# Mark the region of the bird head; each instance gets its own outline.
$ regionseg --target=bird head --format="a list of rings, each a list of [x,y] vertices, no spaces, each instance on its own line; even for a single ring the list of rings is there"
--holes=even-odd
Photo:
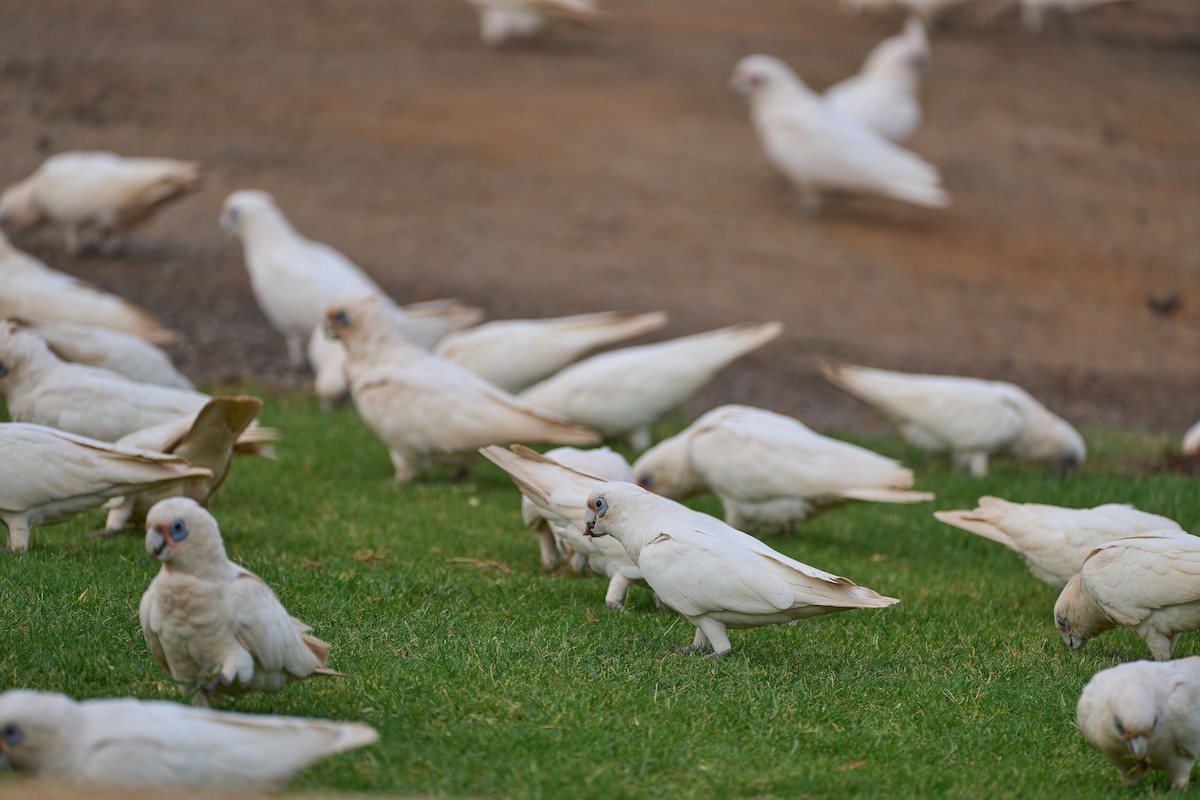
[[[585,536],[594,537],[610,535],[624,543],[624,525],[637,515],[642,499],[654,496],[635,484],[618,481],[612,481],[597,485],[588,498],[585,513]]]
[[[35,775],[41,766],[63,754],[61,735],[73,729],[73,718],[77,712],[77,703],[62,694],[17,689],[0,693],[0,765],[8,764],[18,771],[26,770]]]
[[[43,339],[37,335],[18,320],[10,319],[0,321],[0,396],[7,395],[10,390],[26,377],[28,373],[36,369],[39,362],[58,360]]]
[[[678,500],[688,496],[698,489],[696,480],[690,467],[687,438],[684,433],[665,440],[643,453],[634,464],[633,469],[638,485],[642,488],[668,498]]]
[[[766,55],[752,55],[744,58],[737,64],[731,79],[732,88],[747,99],[753,101],[766,91],[774,88],[800,84],[792,70],[780,59]]]
[[[147,512],[146,523],[145,550],[150,557],[167,565],[174,571],[197,573],[214,564],[222,565],[227,561],[220,533],[215,519],[194,500],[184,497],[175,497],[158,502]]]
[[[341,341],[348,354],[354,356],[368,356],[375,346],[395,341],[396,333],[391,311],[384,299],[370,294],[338,299],[327,309],[324,326],[325,335],[329,338]]]
[[[1082,584],[1082,574],[1076,574],[1064,587],[1054,607],[1054,618],[1056,627],[1060,632],[1067,647],[1075,651],[1085,646],[1088,640],[1102,631],[1103,627],[1095,623],[1099,609],[1086,593]]]
[[[10,186],[0,196],[0,226],[13,230],[23,230],[34,226],[43,221],[43,212],[34,194],[33,181],[27,180]]]
[[[243,233],[248,220],[260,215],[265,211],[278,213],[274,198],[269,193],[259,190],[239,190],[229,195],[224,202],[219,219],[219,226],[230,235],[239,236]]]

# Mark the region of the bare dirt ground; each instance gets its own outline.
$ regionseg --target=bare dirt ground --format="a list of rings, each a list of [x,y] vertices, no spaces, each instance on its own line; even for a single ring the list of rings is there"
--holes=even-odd
[[[238,246],[215,227],[222,199],[239,187],[270,190],[301,232],[334,245],[370,271],[401,303],[451,295],[484,307],[493,318],[554,315],[604,309],[669,310],[671,336],[747,320],[781,319],[785,337],[727,372],[697,401],[697,408],[725,401],[751,402],[798,415],[817,426],[850,427],[871,420],[861,407],[822,382],[813,367],[825,357],[892,367],[1017,380],[1076,423],[1180,431],[1200,414],[1200,6],[1192,0],[1158,0],[1100,9],[1063,31],[1030,37],[1008,16],[986,30],[961,17],[933,33],[934,64],[923,90],[927,122],[909,146],[941,168],[954,205],[942,214],[871,199],[847,201],[815,219],[802,218],[796,198],[765,162],[728,76],[740,56],[761,51],[784,58],[818,89],[855,71],[871,45],[897,28],[900,20],[850,18],[827,0],[609,0],[617,23],[610,32],[562,31],[540,46],[491,51],[479,44],[473,10],[458,0],[109,0],[0,2],[0,184],[24,176],[54,150],[91,149],[199,159],[208,173],[206,190],[167,210],[132,239],[121,256],[67,260],[49,231],[14,239],[49,263],[131,298],[191,337],[175,354],[184,370],[206,382],[256,375],[269,382],[301,379],[284,369],[284,348],[252,301]],[[1179,313],[1161,318],[1148,309],[1147,297],[1174,293],[1183,301]]]

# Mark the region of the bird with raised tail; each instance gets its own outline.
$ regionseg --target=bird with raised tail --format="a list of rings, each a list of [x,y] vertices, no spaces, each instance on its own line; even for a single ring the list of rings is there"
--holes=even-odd
[[[18,773],[47,782],[102,788],[220,792],[274,792],[282,789],[295,774],[320,759],[377,742],[378,733],[368,725],[306,718],[247,714],[192,708],[175,703],[124,698],[76,701],[62,694],[12,688],[0,694],[0,753]]]
[[[529,404],[598,431],[608,437],[626,437],[634,449],[643,450],[651,444],[650,426],[667,414],[685,404],[721,370],[737,359],[777,338],[784,328],[780,322],[738,325],[652,344],[605,352],[580,361],[522,393],[519,397]]]
[[[14,421],[46,425],[104,441],[115,441],[135,431],[197,413],[212,398],[200,392],[135,382],[109,370],[65,362],[55,356],[45,341],[28,329],[10,321],[0,323],[0,395],[6,396],[9,414]]]
[[[211,475],[159,489],[127,494],[106,503],[107,517],[103,534],[116,534],[128,528],[143,526],[147,511],[158,501],[169,497],[186,496],[205,506],[227,477],[235,454],[275,458],[271,444],[279,438],[278,432],[271,428],[251,427],[262,407],[262,401],[254,397],[237,396],[215,398],[207,403],[198,414],[137,431],[118,440],[117,445],[180,456],[192,464],[210,471]]]
[[[472,372],[420,349],[394,334],[386,306],[378,297],[364,297],[329,308],[329,330],[343,343],[347,354],[345,371],[353,402],[360,416],[389,449],[397,483],[411,481],[420,467],[432,461],[460,461],[485,445],[530,442],[561,444],[594,444],[601,438],[594,432],[537,408],[495,387]]]
[[[165,158],[129,158],[106,152],[85,152],[69,151],[50,156],[31,176],[8,187],[0,197],[0,226],[20,231],[48,222],[62,228],[67,254],[79,254],[87,237],[95,237],[104,249],[111,250],[117,245],[119,236],[154,216],[163,206],[200,187],[200,175],[198,163]]]
[[[588,496],[595,487],[609,480],[631,481],[633,473],[622,457],[606,448],[588,451],[560,448],[543,456],[517,444],[509,450],[495,446],[482,449],[481,453],[507,473],[523,494],[522,515],[526,525],[538,535],[541,542],[543,564],[550,570],[558,567],[558,555],[555,539],[560,539],[585,566],[610,579],[604,602],[610,610],[621,610],[630,587],[635,584],[645,585],[636,566],[622,545],[613,538],[597,538],[584,535]]]
[[[874,48],[857,74],[830,87],[824,93],[825,102],[838,113],[855,120],[894,143],[900,144],[910,139],[921,123],[922,113],[918,95],[922,73],[928,68],[930,53],[929,42],[924,24],[916,17],[911,17],[900,33],[886,39]]]
[[[813,514],[851,500],[894,503],[914,503],[934,500],[933,493],[912,491],[913,473],[896,461],[851,444],[817,434],[797,420],[770,411],[729,404],[707,412],[685,430],[647,450],[636,462],[633,469],[638,485],[676,501],[703,491],[712,491],[723,503],[726,523],[735,528],[754,527],[786,532]]]
[[[257,691],[276,692],[291,682],[314,676],[342,676],[327,666],[330,645],[308,634],[309,626],[291,616],[265,581],[228,559],[216,520],[194,501],[183,497],[164,500],[152,507],[147,515],[145,545],[147,554],[163,566],[140,601],[139,618],[145,641],[158,664],[173,680],[186,685],[195,705],[206,706],[215,699]]]
[[[446,299],[421,302],[400,307],[383,298],[385,304],[391,308],[392,327],[396,335],[425,350],[430,350],[447,335],[478,323],[484,315],[481,309],[466,305],[455,299]],[[326,409],[349,399],[349,390],[344,373],[346,354],[341,342],[328,337],[324,318],[314,329],[307,346],[308,361],[314,373],[314,391]]]
[[[192,382],[178,370],[165,352],[140,337],[98,326],[64,322],[34,322],[19,320],[43,339],[57,356],[65,361],[103,368],[117,373],[137,382],[183,389],[194,389]]]
[[[731,648],[726,629],[787,623],[819,615],[860,608],[882,608],[899,602],[844,578],[816,569],[778,552],[757,539],[722,522],[630,483],[606,482],[593,489],[586,503],[585,532],[591,536],[611,536],[620,542],[660,601],[697,626],[692,646],[680,650],[694,653],[710,646],[716,656],[725,655]]]
[[[64,273],[52,269],[37,259],[17,249],[0,232],[0,285],[5,288],[0,294],[0,319],[17,318],[34,323],[63,323],[96,326],[129,334],[159,345],[172,344],[180,338],[177,333],[165,327],[148,313],[124,299],[101,290]]]
[[[752,120],[769,161],[792,183],[800,194],[803,212],[811,215],[820,209],[822,192],[839,191],[882,196],[929,208],[943,208],[950,203],[936,168],[914,154],[890,142],[864,124],[832,109],[826,101],[806,86],[783,61],[767,55],[752,55],[740,60],[734,72],[731,85],[750,102]]]
[[[0,423],[0,517],[8,531],[6,552],[27,551],[32,527],[62,522],[83,511],[100,506],[108,499],[128,493],[159,489],[174,484],[211,478],[211,470],[191,464],[182,457],[119,446],[36,424]]]
[[[1005,453],[1023,461],[1051,463],[1066,473],[1086,459],[1086,445],[1077,431],[1022,389],[1010,383],[963,377],[902,373],[846,364],[831,364],[821,370],[826,379],[889,418],[907,442],[927,452],[949,452],[954,465],[978,478],[987,474],[989,457]]]
[[[1162,663],[1139,661],[1119,665],[1098,672],[1084,688],[1077,704],[1077,723],[1089,745],[1103,754],[1117,771],[1124,786],[1136,786],[1144,772],[1157,769],[1169,774],[1174,789],[1187,789],[1192,769],[1200,750],[1200,656]]]
[[[1142,533],[1179,529],[1179,524],[1168,518],[1138,510],[1131,505],[1107,504],[1091,508],[1079,509],[1031,503],[1015,503],[997,497],[983,496],[974,510],[951,510],[934,512],[934,517],[940,521],[1001,544],[1022,556],[1033,576],[1059,590],[1081,570],[1085,559],[1095,548],[1108,542]]]
[[[1131,536],[1101,545],[1090,552],[1079,573],[1068,581],[1055,604],[1053,619],[1069,649],[1079,649],[1098,634],[1116,627],[1128,627],[1146,642],[1154,659],[1158,661],[1169,660],[1179,634],[1200,628],[1200,539],[1177,529]]]
[[[596,0],[467,0],[480,14],[480,30],[482,42],[491,47],[497,47],[507,43],[531,40],[541,36],[557,23],[564,23],[592,29],[601,29],[608,16],[598,9]]]
[[[628,314],[603,312],[548,319],[494,321],[447,335],[434,349],[435,354],[469,369],[503,390],[516,394],[557,372],[592,352],[620,341],[636,337],[663,327],[668,319],[666,313]]]

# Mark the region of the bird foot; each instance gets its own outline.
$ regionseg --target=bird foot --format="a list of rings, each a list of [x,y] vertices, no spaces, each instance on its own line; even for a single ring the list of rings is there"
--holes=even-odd
[[[224,682],[222,679],[222,666],[218,664],[216,665],[211,665],[196,677],[195,685],[197,690],[206,698],[210,698],[214,697],[219,686]]]
[[[606,601],[606,607],[609,611],[618,612],[625,612],[626,609],[623,603],[619,601]]]
[[[697,645],[690,645],[688,646],[677,646],[673,648],[673,653],[679,655],[688,655],[701,652],[703,648]]]

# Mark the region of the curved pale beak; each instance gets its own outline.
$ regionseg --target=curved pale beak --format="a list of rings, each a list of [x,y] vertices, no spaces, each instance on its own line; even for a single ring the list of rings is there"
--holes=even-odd
[[[597,522],[597,518],[595,512],[591,508],[587,508],[585,516],[585,535],[590,538],[606,535],[601,532],[597,532],[595,528]]]
[[[1075,635],[1067,631],[1062,631],[1062,635],[1064,642],[1069,649],[1074,650],[1078,650],[1085,646],[1088,640],[1086,638]]]
[[[171,555],[171,551],[169,547],[169,541],[161,526],[156,526],[147,530],[145,540],[145,548],[148,555],[152,558],[164,562],[170,559]]]
[[[1143,734],[1129,737],[1126,741],[1127,747],[1133,756],[1140,761],[1146,760],[1148,749],[1148,736]]]

